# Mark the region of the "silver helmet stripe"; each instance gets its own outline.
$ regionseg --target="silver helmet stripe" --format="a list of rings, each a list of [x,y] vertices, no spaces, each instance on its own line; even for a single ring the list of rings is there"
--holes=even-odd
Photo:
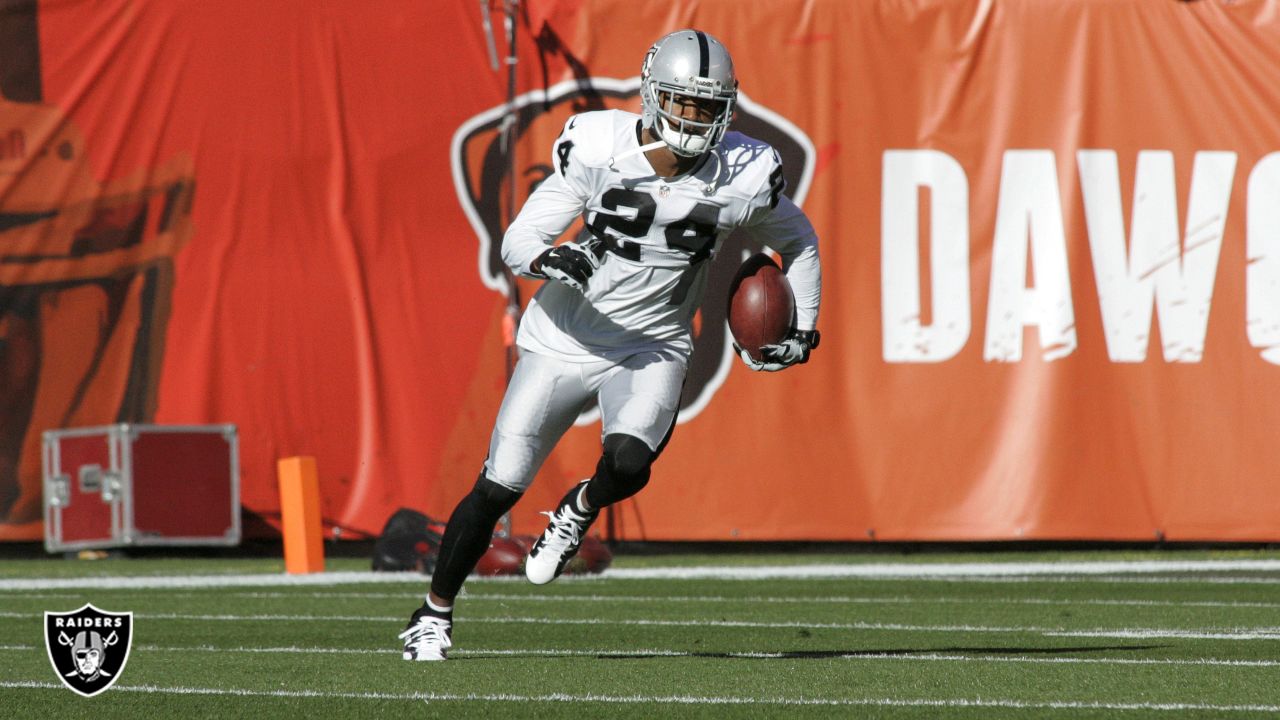
[[[641,97],[645,126],[653,128],[673,152],[686,156],[696,156],[714,149],[722,139],[732,119],[738,85],[731,58],[721,42],[700,30],[686,29],[671,33],[658,40],[650,49],[642,65],[641,82]],[[718,104],[712,120],[704,121],[686,117],[675,108],[679,97],[711,99]]]

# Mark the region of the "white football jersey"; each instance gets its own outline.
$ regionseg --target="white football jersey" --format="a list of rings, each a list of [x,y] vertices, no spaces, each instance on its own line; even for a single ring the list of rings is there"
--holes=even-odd
[[[804,214],[785,196],[780,158],[771,146],[733,131],[689,173],[668,179],[657,176],[640,148],[640,116],[613,109],[571,116],[552,149],[553,173],[535,189],[504,237],[502,258],[516,272],[530,277],[529,267],[581,214],[592,237],[584,243],[594,247],[600,262],[584,293],[558,282],[548,282],[535,294],[522,318],[517,343],[522,349],[571,361],[619,359],[644,350],[673,350],[687,356],[692,352],[691,321],[702,300],[709,268],[723,239],[737,227],[745,227],[780,255],[797,303],[797,328],[807,331],[815,326],[820,294],[820,271],[815,233]]]

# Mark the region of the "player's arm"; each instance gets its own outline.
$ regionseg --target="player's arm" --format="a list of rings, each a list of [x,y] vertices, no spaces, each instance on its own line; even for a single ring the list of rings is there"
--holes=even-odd
[[[755,224],[746,226],[753,236],[778,253],[782,260],[782,266],[796,300],[796,329],[803,331],[815,330],[821,296],[821,268],[817,236],[810,222],[801,209],[785,196],[780,196],[775,207],[762,214]]]
[[[505,234],[502,246],[502,259],[514,272],[526,277],[555,279],[582,290],[597,264],[594,255],[572,243],[554,247],[554,243],[583,211],[589,198],[586,170],[574,159],[573,150],[575,144],[572,118],[553,146],[552,156],[553,172],[534,190]]]
[[[771,176],[769,192],[758,199],[755,207],[744,225],[753,236],[778,253],[782,260],[782,266],[796,301],[796,316],[794,326],[784,342],[762,348],[764,362],[755,361],[748,354],[740,354],[744,362],[754,370],[774,371],[807,361],[811,350],[817,347],[820,339],[816,326],[821,296],[821,268],[817,235],[803,211],[781,192],[780,171]]]

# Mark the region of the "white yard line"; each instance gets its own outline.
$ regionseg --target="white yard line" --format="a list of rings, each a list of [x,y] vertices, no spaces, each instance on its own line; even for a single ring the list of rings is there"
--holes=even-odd
[[[539,603],[581,602],[598,603],[722,603],[808,605],[980,605],[1085,606],[1203,608],[1280,609],[1280,602],[1209,601],[1081,599],[1039,598],[937,598],[896,596],[876,597],[828,596],[730,596],[567,594],[468,593],[464,591],[463,601]],[[260,599],[414,599],[423,596],[420,591],[390,592],[299,592],[233,592],[231,596]],[[0,600],[23,601],[33,599],[81,599],[83,595],[68,593],[25,593],[8,596],[0,595]],[[163,597],[173,599],[207,597],[204,593],[180,593],[168,593]],[[114,597],[151,594],[140,592],[119,594]]]
[[[1280,712],[1280,705],[1223,705],[1203,703],[1125,703],[1062,701],[1036,701],[1005,699],[930,698],[918,699],[878,698],[809,698],[677,695],[621,695],[552,693],[544,694],[496,694],[480,693],[462,694],[429,692],[421,693],[351,692],[305,690],[256,690],[235,688],[175,687],[148,685],[116,685],[109,692],[130,692],[152,694],[371,700],[400,700],[414,702],[440,702],[444,701],[521,703],[528,702],[567,704],[583,703],[685,705],[744,705],[860,707],[1000,708],[1036,710],[1135,710],[1185,712],[1224,712],[1263,713]],[[1,681],[0,688],[65,690],[61,685],[49,682]]]
[[[726,580],[795,579],[916,579],[1021,578],[1041,576],[1092,576],[1167,573],[1248,572],[1280,572],[1280,560],[1212,560],[1172,561],[1114,561],[1003,563],[880,563],[729,567],[723,566],[611,569],[600,575],[571,577],[565,579],[703,579]],[[61,578],[14,578],[0,580],[0,591],[34,591],[72,589],[139,589],[298,586],[322,586],[381,583],[425,585],[426,577],[416,573],[381,573],[352,571],[296,575],[266,573],[176,576],[112,576]],[[1280,578],[1252,578],[1268,582],[1280,582]]]
[[[1148,628],[1136,629],[1104,629],[1050,632],[1044,634],[1048,636],[1061,637],[1123,638],[1128,639],[1149,639],[1160,638],[1193,639],[1244,640],[1280,640],[1280,627],[1269,628],[1222,630],[1187,630]]]
[[[1069,584],[1092,583],[1123,584],[1211,584],[1234,585],[1280,585],[1280,577],[1234,576],[1196,576],[1184,575],[1171,577],[1153,576],[1124,576],[1109,574],[1105,575],[1073,576],[1063,575],[982,577],[978,576],[915,578],[913,580],[949,583],[967,583],[1006,584],[1055,583]],[[898,578],[868,578],[874,580],[892,580]]]
[[[1280,661],[1262,660],[1237,660],[1210,658],[1184,659],[1096,658],[1058,657],[984,656],[929,653],[916,655],[912,654],[857,653],[840,656],[844,659],[961,662],[1095,665],[1117,665],[1196,666],[1257,667],[1261,668],[1280,667]]]
[[[867,605],[896,604],[944,604],[967,605],[973,604],[1070,606],[1075,605],[1151,607],[1180,607],[1280,609],[1280,603],[1228,601],[1198,601],[1086,599],[1074,600],[1051,598],[934,598],[897,596],[885,597],[813,596],[786,597],[782,596],[730,596],[563,594],[555,595],[482,593],[464,593],[463,601],[520,602],[569,602],[702,603],[788,604],[844,604]],[[343,598],[401,599],[419,597],[422,593],[296,592],[243,592],[231,594],[238,597],[277,599],[313,598],[318,599]],[[165,597],[200,597],[200,594],[173,594]],[[42,596],[23,595],[22,598]]]
[[[1093,665],[1174,666],[1212,666],[1254,668],[1280,667],[1280,660],[1239,660],[1212,658],[1174,659],[1047,657],[1025,657],[1014,654],[993,656],[964,654],[852,652],[832,655],[830,659],[880,661],[910,661],[976,663],[1009,663]],[[615,658],[620,657],[677,657],[786,658],[795,654],[783,652],[733,652],[713,653],[652,649],[612,650],[528,648],[513,649],[455,648],[450,651],[451,656],[476,657],[497,656],[580,657]],[[291,654],[312,655],[343,654],[366,655],[401,655],[400,648],[345,648],[292,646],[278,647],[218,647],[205,645],[164,647],[151,645],[140,645],[132,648],[137,651],[187,653],[198,652],[244,654]],[[32,645],[0,645],[0,651],[44,651],[43,647]]]
[[[487,617],[467,617],[463,620],[469,624],[507,624],[681,627],[711,627],[777,629],[813,629],[961,633],[1021,633],[1051,636],[1136,637],[1161,637],[1203,639],[1256,640],[1280,640],[1280,627],[1183,629],[1179,628],[1098,628],[1075,630],[1059,627],[951,625],[929,625],[890,623],[854,622],[845,623],[796,621],[782,622],[719,620],[568,618],[491,616]],[[403,622],[403,616],[269,614],[211,614],[134,612],[135,620],[183,620],[237,622],[261,621],[282,622]],[[0,618],[36,618],[39,613],[2,611]]]
[[[991,577],[1006,576],[1139,574],[1188,572],[1280,571],[1280,560],[1201,560],[1197,561],[1110,561],[1002,563],[933,563],[927,564],[905,563],[823,564],[788,566],[754,566],[738,567],[726,566],[610,569],[602,576],[614,579],[709,579],[861,578]]]
[[[76,589],[144,589],[300,586],[327,586],[357,584],[398,584],[409,583],[425,585],[427,578],[417,573],[329,572],[301,575],[274,573],[199,575],[111,576],[59,578],[28,578],[0,579],[0,591],[34,591]]]

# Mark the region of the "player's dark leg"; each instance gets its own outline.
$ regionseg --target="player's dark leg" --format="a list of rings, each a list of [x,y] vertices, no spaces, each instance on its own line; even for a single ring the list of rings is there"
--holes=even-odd
[[[567,564],[576,554],[587,531],[597,518],[600,509],[635,495],[646,485],[650,476],[650,467],[656,455],[643,440],[623,432],[605,436],[603,453],[593,477],[576,485],[562,498],[555,511],[551,513],[548,527],[530,552],[525,569],[527,578],[536,584],[547,583],[559,576]]]
[[[436,566],[431,583],[431,593],[437,601],[452,604],[466,578],[489,547],[497,523],[518,501],[521,494],[488,479],[482,471],[472,491],[460,501],[450,517],[441,542]]]
[[[463,583],[490,545],[495,527],[502,516],[514,506],[521,494],[488,479],[483,470],[471,492],[458,503],[450,517],[443,536],[431,582],[431,589],[424,603],[411,617],[403,637],[418,641],[411,643],[406,641],[405,658],[419,660],[444,659],[445,651],[451,644],[452,613],[454,601]]]
[[[515,505],[552,448],[572,423],[591,394],[582,383],[578,366],[526,352],[521,358],[510,381],[491,437],[489,455],[472,490],[457,504],[446,526],[426,602],[414,613],[404,634],[406,659],[441,660],[451,643],[453,603],[467,577],[490,546],[497,521]]]
[[[640,438],[624,433],[607,434],[603,443],[603,452],[593,476],[572,488],[562,499],[550,517],[548,527],[530,552],[525,568],[527,578],[536,584],[545,584],[559,576],[568,562],[575,556],[587,531],[597,518],[600,509],[635,495],[648,483],[652,463],[657,454]]]
[[[584,492],[585,510],[595,511],[634,496],[648,484],[652,464],[657,455],[642,439],[624,433],[606,435],[603,442],[603,452],[593,476],[586,484]]]
[[[602,384],[598,395],[605,432],[602,453],[593,476],[570,490],[550,515],[548,526],[531,551],[525,563],[526,577],[535,584],[544,584],[557,578],[579,549],[582,539],[602,508],[633,496],[648,484],[652,464],[665,446],[674,425],[686,364],[684,358],[670,353],[646,352],[626,359]]]

